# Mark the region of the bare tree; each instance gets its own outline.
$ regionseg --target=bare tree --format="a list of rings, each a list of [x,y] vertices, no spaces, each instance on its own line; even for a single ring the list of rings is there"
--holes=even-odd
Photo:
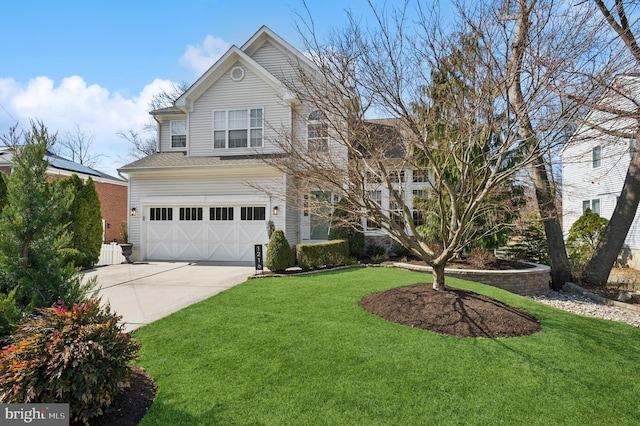
[[[128,156],[134,159],[140,159],[153,154],[157,152],[157,141],[155,137],[150,135],[152,131],[145,130],[143,134],[132,129],[125,131],[121,130],[117,132],[118,136],[130,142],[132,146]]]
[[[332,34],[325,45],[314,34],[312,18],[299,25],[317,72],[302,68],[289,88],[303,101],[298,113],[301,119],[311,119],[310,111],[320,111],[327,123],[328,145],[318,151],[313,140],[297,140],[291,135],[281,135],[279,144],[287,155],[270,162],[295,178],[304,191],[314,188],[339,194],[351,203],[354,214],[361,214],[434,268],[434,288],[444,289],[444,265],[479,236],[478,222],[521,169],[530,166],[539,207],[552,254],[553,284],[558,289],[570,276],[554,188],[545,161],[564,141],[574,119],[582,113],[583,106],[569,95],[579,92],[586,96],[596,90],[588,76],[603,65],[597,60],[598,38],[589,13],[564,8],[552,2],[519,0],[512,2],[457,4],[457,30],[446,32],[433,11],[427,11],[417,2],[389,9],[389,14],[372,6],[376,22],[363,25],[351,15],[349,28]],[[395,139],[364,118],[373,110],[393,118]],[[413,175],[429,175],[423,189],[404,181],[406,169]],[[432,241],[423,233],[423,220],[436,221],[438,241]],[[422,190],[430,208],[422,208],[411,193]]]
[[[52,147],[55,153],[70,160],[89,167],[94,167],[104,155],[100,154],[95,154],[92,150],[94,139],[94,135],[86,132],[79,124],[75,124],[75,130],[66,132],[58,139],[57,144]]]
[[[592,257],[586,265],[583,278],[590,283],[596,285],[605,285],[610,272],[622,248],[624,241],[633,222],[640,200],[640,156],[636,150],[632,155],[621,192],[610,220],[605,231],[600,240]],[[599,113],[590,115],[599,119],[586,123],[588,127],[594,128],[603,134],[621,138],[638,140],[640,131],[640,95],[637,84],[630,83],[630,79],[619,79],[606,86],[607,96],[599,99],[597,103],[592,105],[592,109]],[[636,72],[640,61],[640,50],[634,30],[636,22],[630,22],[628,18],[638,12],[634,9],[638,2],[615,0],[610,8],[603,0],[593,0],[608,24],[626,48],[632,70]]]
[[[450,259],[459,254],[484,232],[493,232],[477,226],[478,220],[496,208],[492,202],[509,189],[508,183],[518,171],[536,158],[528,148],[507,110],[505,78],[492,59],[492,46],[471,32],[445,32],[432,11],[425,11],[417,1],[413,6],[407,2],[402,7],[392,8],[388,14],[371,6],[377,21],[365,29],[351,14],[349,28],[331,35],[327,44],[321,44],[313,32],[303,35],[315,67],[299,67],[288,88],[303,102],[296,112],[302,122],[308,121],[308,139],[295,138],[296,133],[283,132],[273,140],[287,155],[265,159],[295,179],[303,192],[329,192],[344,200],[353,215],[361,215],[370,227],[378,227],[433,267],[434,289],[444,290],[444,267]],[[372,122],[364,117],[371,109],[388,116],[391,120]],[[435,238],[422,231],[426,220],[435,225]],[[307,201],[319,206],[332,200],[328,196]],[[304,28],[313,29],[313,22],[306,22]]]
[[[596,75],[603,79],[614,68],[605,57],[608,47],[600,38],[602,21],[594,18],[594,9],[587,4],[574,8],[548,0],[514,0],[510,1],[497,1],[491,5],[458,5],[468,25],[474,28],[479,36],[494,46],[496,66],[504,70],[505,96],[512,119],[517,123],[519,135],[525,142],[532,157],[530,172],[540,214],[543,222],[549,250],[549,257],[552,269],[552,287],[557,290],[572,277],[564,242],[558,199],[554,179],[553,158],[558,158],[558,152],[575,126],[575,122],[585,115],[584,100],[598,93],[600,86]]]

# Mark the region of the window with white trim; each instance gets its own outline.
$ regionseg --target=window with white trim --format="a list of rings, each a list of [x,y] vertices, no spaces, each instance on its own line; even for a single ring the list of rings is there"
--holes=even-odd
[[[186,147],[187,131],[186,120],[171,120],[170,124],[171,142],[171,148],[181,148]]]
[[[381,206],[382,200],[382,193],[380,190],[370,191],[370,198],[371,202]],[[380,224],[371,218],[367,218],[366,226],[367,230],[377,230],[381,229]],[[380,209],[380,207],[377,208]]]
[[[592,153],[592,166],[593,168],[597,168],[601,166],[602,154],[602,148],[601,146],[597,146],[593,148]]]
[[[586,210],[586,209],[590,208],[592,212],[600,214],[600,199],[594,199],[592,200],[584,200],[582,203],[582,208],[583,214]]]
[[[390,214],[392,219],[399,227],[404,229],[405,225],[404,210],[404,205],[392,199],[390,202]]]
[[[210,221],[233,221],[234,217],[234,207],[210,207]]]
[[[328,152],[328,125],[324,116],[320,111],[314,111],[309,114],[307,127],[308,149],[309,152]]]
[[[174,208],[160,207],[150,208],[150,214],[149,221],[173,221],[172,213]]]
[[[257,221],[266,220],[266,207],[250,206],[245,207],[241,207],[241,221]]]
[[[412,214],[414,226],[419,226],[424,225],[424,211],[418,208],[421,203],[424,210],[424,205],[427,200],[429,196],[429,190],[425,189],[415,189],[411,192],[413,197],[412,202],[413,209],[412,210]]]
[[[429,173],[428,170],[422,169],[415,169],[414,171],[413,169],[413,174],[412,179],[414,183],[423,182],[429,182],[429,176],[428,178]]]
[[[231,110],[213,111],[213,145],[214,149],[248,148],[246,147],[258,148],[263,146],[263,130],[264,124],[262,107],[257,109]]]
[[[392,183],[402,183],[406,182],[405,170],[393,170],[389,172],[389,181]]]

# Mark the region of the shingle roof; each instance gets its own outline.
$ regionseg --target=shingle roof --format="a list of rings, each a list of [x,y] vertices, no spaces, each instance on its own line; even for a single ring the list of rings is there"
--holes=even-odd
[[[179,168],[210,167],[249,166],[264,165],[263,156],[258,155],[244,156],[226,156],[222,157],[204,156],[187,156],[182,152],[163,152],[151,155],[123,166],[118,170],[123,172],[144,169]]]

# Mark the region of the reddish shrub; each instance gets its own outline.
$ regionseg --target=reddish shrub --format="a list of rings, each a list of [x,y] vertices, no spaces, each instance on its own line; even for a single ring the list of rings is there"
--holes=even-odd
[[[39,315],[23,320],[10,340],[12,344],[2,350],[0,360],[0,403],[35,403],[62,402],[69,403],[71,421],[79,421],[87,424],[89,418],[102,414],[116,396],[128,386],[129,362],[135,357],[140,345],[131,339],[130,335],[124,332],[118,322],[121,317],[112,314],[109,307],[100,308],[98,300],[93,299],[84,304],[79,304],[69,308],[62,306],[39,310]]]

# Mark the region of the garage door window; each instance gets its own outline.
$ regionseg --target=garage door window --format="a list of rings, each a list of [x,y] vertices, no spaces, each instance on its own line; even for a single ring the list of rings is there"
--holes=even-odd
[[[199,208],[192,207],[192,208],[187,207],[187,208],[182,207],[180,210],[180,221],[203,221],[203,208],[199,207]]]
[[[260,221],[266,219],[266,207],[241,207],[241,220],[246,221]]]
[[[233,221],[233,207],[217,207],[213,208],[210,208],[210,221]]]
[[[150,221],[172,221],[173,219],[172,215],[173,209],[171,208],[150,208]]]

